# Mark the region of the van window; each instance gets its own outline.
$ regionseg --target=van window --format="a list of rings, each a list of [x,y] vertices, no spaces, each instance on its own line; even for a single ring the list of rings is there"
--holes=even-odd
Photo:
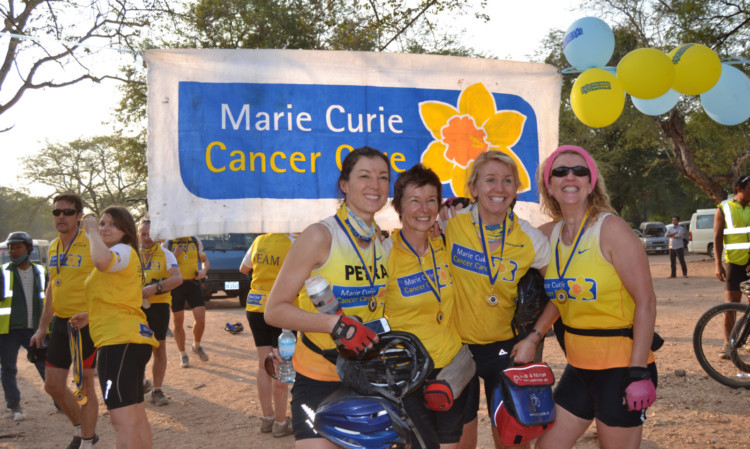
[[[661,237],[665,235],[665,228],[646,228],[645,231],[645,236],[648,237]]]
[[[714,215],[696,215],[696,229],[708,229],[713,228],[714,219]]]

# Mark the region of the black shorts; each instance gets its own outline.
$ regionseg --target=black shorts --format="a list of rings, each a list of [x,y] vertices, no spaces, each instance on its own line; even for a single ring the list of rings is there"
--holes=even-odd
[[[72,361],[70,342],[68,331],[68,318],[62,318],[54,316],[52,322],[49,338],[46,360],[46,365],[57,368],[66,369],[70,369]],[[89,333],[89,327],[87,326],[80,330],[80,338],[82,350],[83,369],[92,369],[96,362],[96,356],[97,352]]]
[[[597,419],[610,427],[637,427],[643,424],[640,411],[628,411],[623,401],[624,390],[623,385],[627,376],[627,368],[616,368],[601,370],[587,370],[577,368],[567,365],[554,391],[554,399],[555,403],[581,419],[588,420]],[[655,363],[650,363],[648,367],[655,387],[658,383],[658,375]]]
[[[182,284],[171,291],[172,299],[172,304],[171,308],[173,312],[179,312],[185,310],[186,303],[193,309],[201,306],[205,306],[205,302],[199,282],[194,280],[185,280]]]
[[[453,406],[449,410],[442,412],[430,411],[426,406],[422,387],[403,399],[404,408],[418,430],[425,444],[424,448],[437,448],[441,444],[450,444],[459,442],[462,433],[469,390],[467,386],[458,398],[454,398]],[[411,441],[413,449],[419,449],[421,446],[416,438],[412,435]],[[428,379],[435,379],[441,370],[436,368],[430,375]]]
[[[466,406],[466,411],[464,419],[464,423],[469,423],[478,417],[477,413],[479,409],[480,399],[480,389],[479,378],[481,377],[484,381],[485,395],[488,411],[491,415],[492,394],[496,387],[500,384],[502,371],[508,368],[510,363],[510,353],[515,343],[515,339],[482,345],[468,345],[474,359],[476,363],[477,371],[474,377],[469,383],[466,388],[468,392]]]
[[[147,344],[135,344],[134,343],[99,347],[97,370],[103,398],[108,410],[115,409],[144,402],[143,384],[145,367],[151,357],[152,351],[152,346]]]
[[[278,347],[278,339],[282,331],[282,329],[267,324],[264,319],[264,314],[260,312],[246,312],[247,319],[255,342],[256,347],[267,346]]]
[[[313,430],[311,421],[309,416],[302,408],[303,403],[313,411],[317,409],[320,403],[330,394],[342,387],[342,382],[330,382],[318,381],[297,373],[294,384],[291,391],[292,395],[291,406],[292,418],[295,440],[300,440],[312,438],[324,438]]]
[[[749,279],[746,270],[747,266],[723,262],[726,274],[725,289],[727,291],[740,291],[740,283],[744,281]]]
[[[166,303],[156,303],[158,304],[153,304],[147,309],[143,309],[147,319],[148,327],[153,330],[155,339],[159,341],[165,341],[170,319],[170,306]]]

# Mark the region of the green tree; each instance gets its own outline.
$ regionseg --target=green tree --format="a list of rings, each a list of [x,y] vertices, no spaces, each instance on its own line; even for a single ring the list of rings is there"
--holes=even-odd
[[[75,192],[81,196],[85,207],[98,215],[109,205],[120,205],[129,206],[136,216],[140,215],[146,206],[139,201],[145,198],[145,175],[134,170],[122,161],[123,148],[138,146],[132,139],[117,137],[95,137],[87,139],[80,139],[63,145],[49,144],[35,158],[29,159],[24,163],[24,173],[27,180],[52,187],[57,192]]]
[[[48,198],[30,196],[27,191],[13,189],[5,187],[0,187],[0,241],[4,241],[11,232],[20,231],[28,232],[34,239],[46,239],[50,240],[55,237],[56,233],[50,212],[52,206]]]

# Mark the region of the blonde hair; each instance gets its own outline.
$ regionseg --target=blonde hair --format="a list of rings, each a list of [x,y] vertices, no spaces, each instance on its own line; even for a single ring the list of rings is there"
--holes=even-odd
[[[491,161],[496,161],[509,167],[513,174],[516,186],[517,189],[520,185],[519,173],[518,168],[514,160],[509,156],[499,151],[491,150],[481,154],[473,161],[469,178],[467,182],[467,190],[471,193],[471,187],[474,186],[478,179],[480,169],[487,163]],[[476,199],[472,194],[472,199],[476,201]]]
[[[607,192],[604,180],[595,163],[592,158],[595,167],[588,167],[593,172],[596,170],[599,174],[592,192],[588,196],[588,205],[589,215],[592,219],[596,218],[603,213],[610,213],[618,215],[612,206]],[[536,175],[537,185],[539,190],[541,207],[542,211],[552,217],[553,221],[559,221],[564,219],[560,206],[557,200],[552,197],[546,187],[544,177],[544,168],[549,157],[541,163],[537,169]],[[571,154],[580,155],[573,151],[564,151],[555,155],[555,158],[563,154]],[[555,161],[549,161],[550,164]]]

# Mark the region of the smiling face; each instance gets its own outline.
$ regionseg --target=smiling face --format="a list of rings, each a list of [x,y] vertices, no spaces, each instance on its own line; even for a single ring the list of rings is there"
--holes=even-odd
[[[428,184],[418,187],[414,184],[410,184],[405,187],[402,199],[400,204],[401,220],[404,231],[421,232],[428,232],[432,227],[436,220],[439,208],[438,192],[434,185]]]
[[[568,205],[576,205],[584,203],[588,203],[588,197],[591,192],[590,180],[590,176],[576,176],[572,170],[562,177],[550,176],[550,185],[549,192],[552,197],[556,199],[561,206]],[[587,166],[583,157],[574,153],[563,153],[554,160],[551,171],[558,167],[566,167]]]
[[[360,157],[352,169],[348,179],[340,181],[340,187],[345,196],[347,205],[355,215],[366,222],[371,222],[374,216],[386,203],[389,190],[389,168],[385,161],[380,158]]]
[[[107,247],[111,247],[121,242],[125,233],[116,226],[114,220],[110,215],[105,213],[102,216],[99,222],[99,231],[103,241]]]
[[[469,186],[471,195],[476,199],[481,217],[485,224],[498,224],[504,219],[508,209],[517,196],[518,182],[511,167],[496,160],[489,160],[480,167],[475,182]]]

